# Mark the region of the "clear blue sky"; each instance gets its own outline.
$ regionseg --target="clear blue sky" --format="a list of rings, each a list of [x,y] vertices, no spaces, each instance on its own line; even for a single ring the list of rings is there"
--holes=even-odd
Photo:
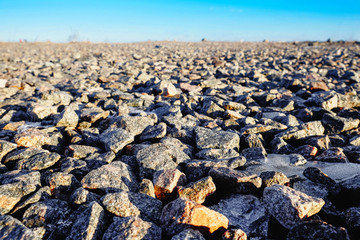
[[[25,38],[29,41],[40,41],[67,42],[70,35],[77,35],[78,40],[97,42],[126,42],[156,40],[198,41],[205,36],[208,40],[221,41],[260,41],[264,39],[275,41],[314,40],[325,40],[329,37],[333,40],[360,40],[360,0],[344,0],[340,1],[326,0],[312,0],[294,1],[288,0],[258,1],[254,0],[240,1],[221,0],[205,1],[178,1],[134,0],[130,1],[82,0],[49,0],[45,1],[35,0],[0,0],[0,41],[18,41]]]

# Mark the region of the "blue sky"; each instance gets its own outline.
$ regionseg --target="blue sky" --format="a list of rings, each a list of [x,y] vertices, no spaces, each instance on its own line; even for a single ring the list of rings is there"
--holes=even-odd
[[[0,41],[18,41],[25,38],[29,41],[40,41],[67,42],[70,36],[76,35],[78,40],[82,41],[103,42],[129,42],[155,40],[199,41],[204,37],[210,40],[219,41],[259,41],[266,39],[273,41],[318,40],[325,40],[329,38],[333,40],[360,40],[360,0],[350,0],[334,1],[330,0],[278,1],[258,1],[254,0],[242,1],[218,0],[208,1],[166,1],[134,0],[130,1],[82,0],[50,0],[46,1],[34,0],[0,0]]]

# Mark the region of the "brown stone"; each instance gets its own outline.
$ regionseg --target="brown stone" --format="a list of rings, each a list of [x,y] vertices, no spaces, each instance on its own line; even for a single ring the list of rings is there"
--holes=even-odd
[[[205,198],[215,192],[216,188],[216,187],[212,179],[212,177],[208,176],[188,185],[185,187],[179,187],[178,190],[179,197],[190,200],[194,201],[199,204],[202,204],[205,200]]]
[[[17,145],[21,147],[40,147],[47,143],[46,142],[48,137],[48,135],[47,134],[35,128],[29,128],[20,133],[15,135],[14,140]]]
[[[164,200],[170,195],[177,186],[180,186],[186,183],[186,175],[177,169],[170,169],[168,170],[163,170],[155,172],[154,175],[153,181],[154,185],[155,194],[157,198],[163,201]]]
[[[203,234],[208,235],[212,234],[217,230],[221,228],[227,229],[229,220],[225,216],[202,205],[196,203],[192,201],[178,198],[165,206],[162,211],[161,221],[163,229],[167,235],[172,236],[180,232],[189,227],[200,230]]]

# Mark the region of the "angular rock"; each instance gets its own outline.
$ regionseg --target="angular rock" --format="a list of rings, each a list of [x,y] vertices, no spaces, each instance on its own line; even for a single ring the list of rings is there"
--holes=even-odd
[[[233,228],[229,229],[222,235],[221,240],[247,240],[247,236],[245,232],[243,230],[239,229],[236,229]]]
[[[208,176],[197,181],[189,184],[183,187],[182,186],[178,187],[178,190],[177,190],[179,197],[184,199],[191,200],[199,204],[201,204],[205,201],[206,197],[212,194],[216,191],[216,187],[215,184],[210,176]]]
[[[286,175],[281,172],[269,171],[265,172],[262,172],[260,175],[261,180],[262,178],[262,186],[265,187],[269,187],[276,184],[283,185],[284,185],[290,182]]]
[[[59,199],[67,201],[69,200],[71,195],[73,191],[79,187],[80,187],[80,183],[79,182],[72,174],[68,174],[60,172],[56,172],[48,176],[47,181],[48,185],[53,196]]]
[[[102,207],[96,202],[91,202],[85,210],[79,214],[77,218],[73,224],[70,232],[66,239],[68,240],[73,239],[99,239],[102,235],[106,222],[106,216],[104,211]]]
[[[332,147],[325,151],[320,155],[316,157],[315,156],[315,160],[327,162],[341,162],[345,163],[349,161],[348,160],[342,149],[337,147]]]
[[[153,240],[161,240],[162,229],[153,223],[144,221],[140,218],[136,217],[126,217],[122,218],[118,217],[114,217],[113,223],[111,224],[105,232],[102,239],[104,240],[125,239],[129,239],[140,240],[144,239]]]
[[[289,156],[290,164],[294,165],[295,166],[301,166],[306,164],[307,162],[307,160],[300,154],[296,154],[297,153],[293,154],[290,154]]]
[[[116,154],[124,148],[125,146],[134,141],[134,136],[130,134],[125,130],[121,129],[112,129],[110,128],[103,132],[100,136],[100,140],[104,145],[106,150],[114,152]]]
[[[239,155],[239,153],[233,149],[204,149],[200,151],[194,155],[198,158],[203,159],[220,159],[238,157]]]
[[[192,180],[197,180],[209,174],[207,173],[213,168],[222,167],[226,167],[234,169],[240,167],[244,166],[246,162],[246,159],[242,156],[233,158],[225,159],[216,159],[196,160],[192,160],[187,162],[185,166],[185,172],[188,179],[189,180],[194,181]]]
[[[154,125],[155,122],[153,118],[151,118],[151,116],[144,117],[140,116],[133,116],[135,117],[127,116],[129,117],[124,117],[120,120],[119,125],[119,127],[125,130],[129,133],[134,136],[141,134],[148,126],[150,126]]]
[[[14,138],[15,143],[20,147],[34,147],[39,148],[47,143],[47,141],[48,135],[45,133],[35,128],[28,128],[20,133],[16,134]]]
[[[91,192],[81,187],[74,191],[70,197],[70,202],[77,205],[86,204],[90,203],[94,201],[100,203],[100,200],[101,196],[97,194]]]
[[[287,240],[313,239],[337,239],[350,240],[350,239],[346,230],[346,229],[340,227],[336,227],[321,221],[311,221],[309,222],[305,222],[301,223],[290,230],[287,236]]]
[[[85,108],[81,110],[80,117],[81,120],[86,121],[91,123],[95,123],[97,121],[101,119],[105,119],[109,116],[110,112],[109,111],[105,111],[100,108],[96,107],[91,107],[93,108]]]
[[[140,176],[142,178],[152,178],[153,173],[156,171],[163,170],[172,169],[176,168],[178,164],[184,161],[190,157],[180,149],[176,148],[173,146],[163,143],[156,143],[142,149],[136,154],[136,158],[139,164]],[[156,158],[153,157],[156,156]]]
[[[0,162],[4,156],[5,156],[10,152],[16,149],[17,147],[17,145],[13,143],[7,141],[1,140],[0,141]]]
[[[145,141],[145,140],[160,139],[164,137],[165,137],[167,127],[165,123],[162,122],[155,126],[150,126],[146,127],[140,136],[140,140]]]
[[[153,177],[154,189],[155,194],[156,198],[162,201],[164,201],[168,198],[169,198],[171,194],[177,186],[182,186],[186,184],[186,175],[177,169],[168,169],[166,170],[162,170],[155,172]]]
[[[267,238],[268,234],[268,228],[269,216],[265,207],[263,203],[256,197],[252,195],[245,195],[233,194],[222,200],[217,204],[210,208],[226,216],[229,220],[229,225],[234,227],[240,229],[245,232],[247,236],[251,239],[258,239]]]
[[[342,132],[356,128],[359,126],[360,120],[358,119],[350,119],[339,117],[335,115],[325,114],[323,117],[322,122],[326,128],[329,133],[338,134]]]
[[[250,173],[223,167],[214,168],[209,171],[209,175],[213,178],[217,189],[221,189],[223,191],[227,191],[233,193],[241,193],[245,194],[252,193],[256,193],[261,186],[262,182],[261,178],[254,174]]]
[[[322,172],[320,168],[312,167],[308,167],[303,171],[303,175],[307,178],[313,182],[318,183],[325,185],[332,195],[337,195],[339,194],[341,189],[340,188],[339,184],[337,183],[327,175],[323,172]]]
[[[197,127],[195,130],[196,138],[196,144],[198,149],[200,150],[208,148],[215,148],[219,149],[223,148],[230,149],[235,149],[235,150],[239,149],[240,145],[240,140],[239,135],[236,134],[231,132],[221,131],[216,131],[209,129],[201,127]]]
[[[75,128],[77,125],[79,121],[79,118],[77,114],[74,110],[69,107],[66,107],[54,120],[54,124],[58,127],[70,127]]]
[[[0,213],[1,215],[9,213],[20,200],[25,196],[35,191],[36,189],[35,185],[22,182],[16,182],[18,183],[13,183],[0,185]]]
[[[280,185],[274,185],[264,189],[263,197],[263,201],[268,212],[278,220],[285,228],[290,229],[292,228],[304,218],[309,217],[319,212],[325,203],[323,199],[311,197],[301,192],[295,190],[289,187],[284,186]]]
[[[155,195],[155,191],[154,186],[151,180],[147,179],[142,179],[142,180],[139,186],[139,193],[145,194],[149,196],[154,198],[156,197]]]
[[[179,233],[185,229],[189,227],[200,230],[203,234],[207,235],[211,234],[217,230],[221,228],[227,229],[229,220],[223,215],[204,206],[195,203],[195,202],[179,198],[169,203],[163,208],[161,218],[161,224],[167,236],[172,236]]]
[[[12,214],[25,208],[31,204],[47,199],[51,197],[51,192],[49,187],[47,186],[41,188],[33,194],[28,197],[25,201],[23,201],[14,208],[11,212],[11,214]]]
[[[108,212],[120,217],[127,217],[131,216],[138,217],[138,216],[145,220],[157,223],[159,222],[161,213],[162,206],[162,202],[145,194],[128,192],[126,191],[120,191],[116,193],[112,193],[105,195],[102,199],[102,203]]]
[[[88,173],[81,181],[83,188],[90,189],[98,189],[107,192],[116,191],[120,189],[121,190],[136,192],[138,188],[138,184],[136,178],[128,165],[120,161],[116,161],[109,164],[103,165],[103,166]]]
[[[42,238],[39,236],[34,232],[25,226],[17,219],[11,216],[7,215],[2,215],[4,216],[0,216],[0,239],[4,240],[7,239],[13,239],[34,240],[39,240]]]
[[[22,159],[18,161],[17,162],[15,168],[21,170],[43,170],[53,166],[55,164],[59,161],[61,157],[60,155],[56,153],[52,153],[47,151],[42,152],[34,155],[29,158]]]

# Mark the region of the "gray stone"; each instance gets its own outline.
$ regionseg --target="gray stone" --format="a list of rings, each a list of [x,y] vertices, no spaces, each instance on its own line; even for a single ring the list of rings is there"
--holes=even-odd
[[[140,218],[136,217],[126,217],[122,218],[118,217],[114,217],[113,223],[111,224],[105,232],[102,239],[105,240],[114,240],[127,239],[140,240],[144,239],[151,240],[160,240],[162,231],[160,227],[153,223],[144,221]]]
[[[263,197],[263,201],[268,212],[278,220],[285,228],[290,229],[292,228],[304,218],[309,217],[319,212],[325,203],[323,199],[319,198],[314,198],[309,196],[304,193],[295,190],[289,187],[280,185],[274,185],[264,189]]]
[[[74,110],[69,107],[66,107],[54,120],[54,124],[58,127],[71,127],[75,128],[77,126],[79,119],[78,115],[77,114]]]
[[[239,135],[236,134],[231,132],[221,131],[216,131],[209,129],[201,127],[196,127],[198,128],[195,128],[196,139],[196,143],[198,150],[200,150],[210,148],[218,148],[218,149],[222,148],[233,149],[238,150],[240,146],[240,140]]]
[[[16,162],[16,164],[15,168],[21,170],[43,170],[53,166],[55,164],[59,161],[61,157],[59,154],[46,151],[34,155],[29,158],[22,159]]]
[[[47,186],[41,188],[31,195],[25,200],[21,202],[11,211],[11,215],[12,214],[23,209],[27,207],[31,204],[47,199],[51,197],[51,192],[49,187]]]
[[[209,148],[211,149],[204,149],[200,151],[194,155],[198,158],[203,159],[223,159],[227,158],[238,157],[239,155],[239,153],[233,149],[213,149]]]
[[[127,217],[132,216],[136,217],[138,216],[145,220],[154,222],[159,223],[161,213],[162,205],[161,201],[149,196],[145,194],[128,192],[126,191],[120,191],[116,193],[112,193],[105,195],[102,199],[102,203],[106,210],[115,215],[121,217]]]
[[[136,154],[136,158],[139,164],[139,173],[141,178],[152,178],[152,174],[156,171],[176,168],[179,163],[183,162],[190,157],[180,149],[177,149],[173,146],[162,143],[156,143],[142,149]]]
[[[119,190],[124,190],[129,191],[136,192],[138,188],[138,184],[136,178],[128,165],[120,161],[116,161],[109,164],[104,165],[101,167],[90,172],[83,178],[81,182],[83,188],[90,189],[98,189],[106,192],[110,192]]]
[[[150,126],[146,127],[140,136],[140,140],[144,141],[146,140],[159,139],[163,138],[166,134],[166,131],[167,127],[165,123],[162,122],[155,126]]]
[[[261,178],[255,174],[249,173],[245,171],[234,170],[230,168],[221,167],[219,168],[214,168],[209,171],[209,175],[213,178],[216,185],[217,189],[220,189],[224,191],[228,191],[232,193],[241,193],[245,194],[252,193],[256,193],[261,186],[262,182]]]
[[[70,198],[70,202],[77,205],[90,203],[91,202],[95,201],[99,203],[100,203],[100,200],[101,196],[92,192],[89,191],[81,187],[80,187],[73,192]]]
[[[2,215],[4,216],[0,216],[0,239],[3,240],[12,239],[33,240],[39,240],[42,238],[39,236],[34,232],[25,226],[20,221],[13,217],[8,215]]]
[[[307,222],[304,222],[297,225],[289,231],[289,232],[286,239],[289,240],[312,239],[325,240],[329,239],[333,239],[350,240],[347,230],[341,227],[336,227],[321,221],[311,221]]]
[[[102,207],[96,202],[91,202],[86,209],[85,209],[79,214],[77,218],[72,225],[71,231],[70,232],[66,239],[68,240],[75,239],[73,240],[82,239],[98,239],[101,237],[105,227],[106,221],[105,217],[105,213]]]
[[[252,195],[244,195],[234,194],[222,200],[218,203],[210,208],[224,215],[229,219],[229,225],[243,230],[250,239],[262,239],[267,237],[268,233],[268,226],[269,216],[267,212],[263,203],[256,197]]]
[[[13,143],[7,141],[1,140],[0,141],[0,162],[4,156],[5,156],[10,152],[16,149],[17,147],[17,145]]]
[[[109,128],[100,135],[100,140],[104,145],[106,150],[114,152],[116,154],[120,151],[127,145],[133,142],[134,140],[134,136],[129,133],[125,130],[119,128],[113,129]]]
[[[119,127],[125,130],[129,133],[134,136],[141,134],[148,126],[150,126],[154,125],[155,122],[153,118],[150,116],[145,117],[137,116],[131,117],[133,116],[126,116],[121,119],[118,125],[119,125]]]

